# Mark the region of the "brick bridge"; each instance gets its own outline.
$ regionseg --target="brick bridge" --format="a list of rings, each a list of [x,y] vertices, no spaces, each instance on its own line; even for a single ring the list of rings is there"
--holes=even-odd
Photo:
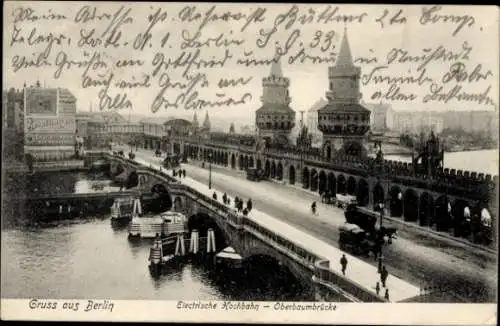
[[[255,146],[249,146],[227,140],[204,139],[197,141],[184,138],[172,139],[170,148],[177,154],[185,155],[188,159],[207,161],[211,160],[213,164],[234,169],[245,170],[250,167],[263,168],[267,177],[291,185],[299,185],[303,188],[320,193],[328,191],[333,195],[337,193],[355,195],[360,205],[373,209],[379,202],[386,202],[386,215],[418,223],[422,226],[434,226],[443,231],[461,224],[464,220],[464,208],[468,206],[472,214],[477,213],[480,217],[480,211],[486,207],[493,219],[493,230],[496,230],[497,196],[498,177],[479,173],[445,168],[436,178],[431,179],[424,175],[415,175],[411,163],[385,160],[382,171],[375,171],[370,163],[374,159],[362,160],[351,157],[336,157],[328,160],[320,153],[314,154],[291,150],[287,151],[272,149],[256,150]],[[451,205],[451,214],[446,213]]]
[[[140,191],[149,192],[161,189],[170,196],[173,210],[180,212],[191,218],[196,215],[208,218],[215,222],[220,232],[228,243],[245,259],[255,255],[263,255],[272,257],[285,266],[297,279],[310,285],[309,288],[318,300],[332,301],[331,299],[337,300],[341,296],[347,297],[346,301],[365,302],[384,302],[383,298],[374,294],[368,289],[340,275],[329,269],[329,261],[301,247],[250,219],[239,214],[233,209],[181,183],[172,177],[155,169],[143,166],[136,162],[122,157],[106,155],[113,171],[120,164],[129,174],[136,173],[138,182],[135,188]]]

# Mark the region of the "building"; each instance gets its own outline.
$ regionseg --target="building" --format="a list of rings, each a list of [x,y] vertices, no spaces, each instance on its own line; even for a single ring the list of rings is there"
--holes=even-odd
[[[370,128],[372,132],[377,133],[381,133],[385,132],[388,128],[388,120],[392,120],[391,119],[392,108],[390,104],[384,103],[361,103],[371,112],[370,117]]]
[[[261,100],[263,104],[256,112],[256,124],[261,138],[265,140],[267,146],[282,147],[280,148],[291,146],[290,134],[295,125],[296,113],[289,107],[291,100],[289,93],[289,87],[290,83],[289,79],[283,76],[280,61],[274,61],[271,66],[270,76],[263,78],[262,82],[263,88],[263,93]]]
[[[361,95],[360,90],[360,79],[361,71],[360,67],[354,66],[346,30],[343,37],[339,52],[334,66],[329,68],[329,89],[326,93],[328,103],[318,111],[318,128],[323,134],[323,142],[322,151],[329,160],[335,155],[344,154],[355,156],[365,156],[367,151],[365,142],[366,140],[365,135],[370,129],[370,111],[360,104]]]
[[[442,113],[434,111],[393,111],[392,116],[392,124],[389,129],[400,134],[410,133],[411,134],[418,134],[421,132],[427,133],[431,131],[440,134],[445,127],[445,119]]]
[[[2,107],[2,153],[4,162],[14,163],[12,162],[22,162],[24,159],[24,91],[12,88],[7,91],[3,90]]]
[[[312,137],[312,145],[316,147],[320,147],[322,145],[323,135],[318,128],[318,110],[323,107],[329,102],[322,98],[314,103],[311,108],[307,112],[306,125],[309,133]]]
[[[110,143],[111,139],[109,134],[110,130],[109,126],[113,126],[117,131],[126,129],[139,131],[141,125],[137,124],[129,123],[122,115],[115,111],[101,111],[97,112],[87,111],[81,111],[76,114],[76,130],[77,136],[82,138],[85,148],[89,149],[97,147],[103,147]],[[119,137],[115,134],[115,140],[123,143],[127,142],[127,138]]]
[[[42,88],[38,82],[37,85],[25,88],[24,91],[24,149],[26,154],[30,154],[35,161],[54,161],[70,159],[75,156],[76,134],[76,98],[68,89],[60,88]]]

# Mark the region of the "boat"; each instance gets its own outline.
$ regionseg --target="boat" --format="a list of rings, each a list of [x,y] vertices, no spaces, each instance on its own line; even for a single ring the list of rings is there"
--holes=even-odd
[[[242,256],[237,253],[236,252],[233,247],[226,247],[226,248],[217,254],[215,256],[215,261],[216,265],[222,265],[222,267],[235,268],[241,268],[243,259]]]
[[[134,208],[135,199],[132,197],[127,198],[116,198],[113,203],[111,207],[111,223],[129,223],[132,219]]]
[[[188,232],[187,225],[187,217],[182,213],[170,211],[167,211],[156,215],[146,216],[133,215],[132,220],[129,226],[129,237],[150,238],[154,238],[158,235],[167,236]]]

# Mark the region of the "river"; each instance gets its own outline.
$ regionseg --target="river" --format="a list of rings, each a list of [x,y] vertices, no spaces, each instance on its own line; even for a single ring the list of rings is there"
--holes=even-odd
[[[452,152],[445,153],[444,158],[444,167],[447,168],[494,175],[498,175],[499,165],[499,150],[480,150],[478,151]],[[411,157],[398,155],[387,155],[384,159],[391,160],[397,160],[407,162],[411,162]]]
[[[46,298],[103,299],[192,300],[247,300],[314,301],[310,291],[304,291],[310,285],[300,284],[292,274],[277,262],[265,256],[252,257],[244,264],[243,273],[215,272],[213,266],[190,263],[168,269],[158,277],[152,277],[148,268],[149,249],[153,241],[129,242],[126,228],[112,228],[109,216],[91,216],[70,220],[60,220],[35,227],[17,225],[18,216],[8,212],[2,215],[3,223],[2,235],[1,288],[2,298]],[[109,183],[104,180],[88,180],[85,173],[57,173],[38,174],[27,182],[36,192],[71,190],[78,192],[94,191],[96,181],[111,191]]]

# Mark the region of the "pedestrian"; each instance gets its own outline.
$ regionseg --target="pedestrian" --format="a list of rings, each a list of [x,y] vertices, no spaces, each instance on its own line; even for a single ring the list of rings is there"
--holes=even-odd
[[[243,215],[246,216],[248,215],[248,210],[246,207],[243,211]]]
[[[174,168],[172,171],[174,177],[176,177],[176,171]]]
[[[389,301],[390,299],[389,295],[389,291],[387,288],[385,292],[384,298]]]
[[[381,276],[380,274],[381,279],[382,287],[386,287],[386,281],[388,276],[388,272],[385,266],[382,267]]]
[[[340,258],[340,263],[342,267],[342,274],[345,275],[345,273],[347,266],[348,262],[346,257],[345,254],[343,254],[341,260]]]
[[[378,294],[379,296],[380,290],[380,283],[378,282],[376,282],[376,287],[375,288],[377,296]]]
[[[183,169],[183,177],[186,178],[186,171],[187,170]]]
[[[226,204],[227,202],[227,195],[228,194],[224,193],[222,199],[223,197],[223,203]]]
[[[230,198],[227,198],[227,205],[230,206],[231,202]]]
[[[249,213],[252,209],[252,201],[250,197],[247,202],[247,207]]]
[[[312,213],[315,215],[316,215],[316,202],[313,202],[311,206]]]
[[[214,192],[212,198],[215,200],[217,200],[217,196],[216,192]]]
[[[237,209],[238,207],[239,197],[236,196],[234,199],[235,208]]]

